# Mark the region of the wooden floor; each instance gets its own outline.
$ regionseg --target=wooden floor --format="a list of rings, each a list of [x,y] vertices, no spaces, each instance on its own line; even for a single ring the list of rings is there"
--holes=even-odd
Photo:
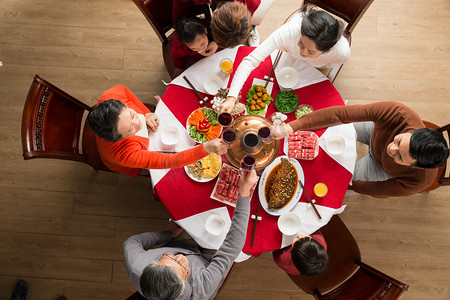
[[[22,160],[20,128],[22,109],[33,76],[37,73],[67,92],[92,106],[103,91],[118,83],[126,85],[145,102],[150,102],[155,94],[164,94],[165,87],[160,80],[169,80],[162,62],[160,44],[151,28],[131,0],[79,0],[75,1],[45,0],[0,0],[0,7],[0,104],[0,300],[9,299],[14,284],[20,278],[26,279],[30,285],[29,300],[52,300],[63,293],[69,300],[107,299],[124,299],[134,291],[127,277],[122,255],[121,243],[129,236],[138,233],[165,229],[169,215],[161,204],[152,200],[149,178],[128,178],[124,175],[94,172],[90,167],[81,163],[43,159],[27,161]],[[450,2],[446,0],[375,0],[353,33],[352,54],[334,85],[350,104],[387,100],[400,101],[416,109],[423,118],[442,125],[449,122],[450,100]],[[409,197],[378,199],[357,195],[343,200],[347,207],[341,215],[360,246],[364,262],[410,285],[403,299],[450,299],[450,187]],[[313,299],[297,288],[273,262],[269,253],[238,265],[219,299]],[[260,35],[264,38],[286,18],[301,2],[293,0],[276,0],[260,28]]]

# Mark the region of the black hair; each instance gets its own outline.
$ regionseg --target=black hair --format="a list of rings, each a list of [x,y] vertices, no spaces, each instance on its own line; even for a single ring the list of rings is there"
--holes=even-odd
[[[409,153],[413,159],[417,160],[412,166],[423,168],[436,168],[442,166],[447,160],[449,155],[449,151],[447,143],[445,139],[441,133],[433,129],[429,128],[423,128],[412,131],[410,140]]]
[[[88,113],[87,119],[92,130],[101,138],[107,141],[111,142],[115,142],[120,141],[123,137],[118,131],[118,126],[119,116],[123,109],[126,107],[121,101],[112,99],[101,102],[94,110]]]
[[[332,16],[328,13],[324,11],[318,10],[309,6],[306,6],[302,8],[303,15],[301,27],[301,34],[307,37],[312,40],[315,44],[317,49],[320,51],[326,52],[330,50],[338,41],[341,38],[343,30],[343,23],[339,21]]]
[[[328,261],[328,256],[326,251],[324,247],[316,240],[310,237],[303,237],[295,242],[292,248],[291,254],[291,258],[295,266],[302,275],[309,276],[315,275],[323,272],[326,268]]]
[[[207,28],[203,20],[199,18],[195,17],[183,17],[176,23],[175,28],[176,33],[179,39],[182,43],[186,45],[194,42],[199,35],[206,34],[205,29]]]

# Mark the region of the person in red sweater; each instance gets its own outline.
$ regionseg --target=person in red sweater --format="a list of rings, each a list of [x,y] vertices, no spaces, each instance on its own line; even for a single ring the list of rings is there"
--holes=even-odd
[[[361,105],[335,106],[315,111],[287,124],[275,127],[273,131],[273,137],[278,139],[284,137],[297,130],[305,130],[352,122],[357,133],[357,140],[369,146],[369,154],[359,160],[356,164],[351,187],[355,192],[381,198],[396,196],[407,196],[423,191],[432,184],[437,175],[437,168],[441,166],[447,161],[449,154],[448,145],[442,134],[425,126],[417,113],[403,104],[394,102],[376,102],[371,104]]]
[[[97,149],[104,164],[113,171],[133,177],[140,173],[141,169],[156,169],[179,168],[195,162],[212,152],[222,155],[227,152],[228,146],[220,139],[216,139],[187,150],[172,154],[148,151],[149,142],[148,131],[156,131],[160,123],[157,115],[151,112],[129,89],[122,85],[116,85],[102,94],[95,109],[89,113],[87,119],[92,129],[96,134]]]
[[[172,40],[171,56],[172,55],[175,67],[174,76],[175,77],[182,73],[185,69],[194,63],[207,56],[209,56],[221,50],[213,40],[209,30],[203,20],[195,17],[184,17],[178,21],[175,27],[176,33]]]
[[[301,275],[310,276],[319,274],[325,270],[328,262],[327,245],[321,231],[317,231],[311,235],[298,235],[293,241],[291,246],[280,249],[273,252],[273,258],[276,264],[287,273],[291,275]]]

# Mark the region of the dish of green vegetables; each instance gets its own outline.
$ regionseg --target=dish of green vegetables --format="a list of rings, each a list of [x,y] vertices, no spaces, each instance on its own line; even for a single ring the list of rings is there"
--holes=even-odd
[[[279,91],[275,96],[275,106],[280,112],[287,113],[293,112],[297,108],[299,101],[299,100],[298,96],[296,92],[292,90],[293,91]]]

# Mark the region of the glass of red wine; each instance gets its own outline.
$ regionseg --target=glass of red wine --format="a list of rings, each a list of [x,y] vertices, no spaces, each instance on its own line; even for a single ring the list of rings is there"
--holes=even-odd
[[[263,126],[265,127],[261,127],[258,131],[258,136],[260,140],[264,143],[268,143],[272,141],[272,134],[271,129],[267,126]]]
[[[236,139],[236,133],[233,129],[227,128],[229,129],[224,130],[222,134],[222,138],[225,143],[230,144],[234,143]]]
[[[233,119],[232,115],[231,114],[227,112],[222,112],[218,117],[218,121],[221,126],[226,127],[227,127],[232,123]]]
[[[241,161],[241,169],[245,171],[250,171],[254,169],[255,167],[256,162],[255,158],[251,155],[245,155]]]

